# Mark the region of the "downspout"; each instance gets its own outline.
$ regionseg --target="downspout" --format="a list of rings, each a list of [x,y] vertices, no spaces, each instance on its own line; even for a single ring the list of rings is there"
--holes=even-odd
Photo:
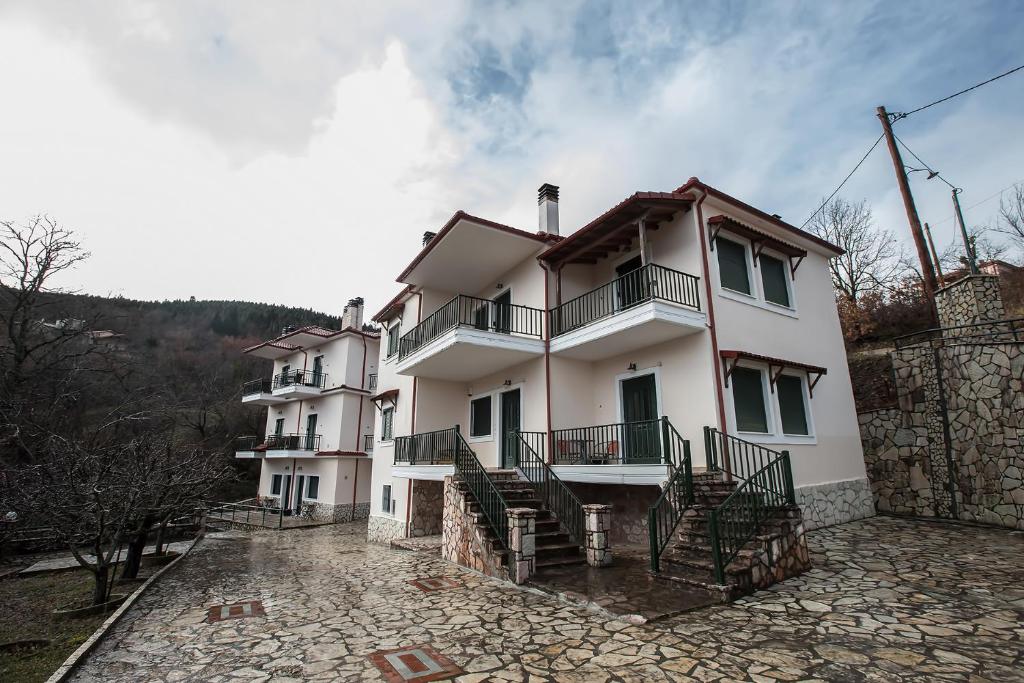
[[[356,438],[354,450],[360,451],[361,426],[364,398],[361,394],[359,398],[359,408],[356,429]],[[363,355],[361,375],[361,383],[360,388],[365,390],[366,373],[365,373],[367,353],[367,345],[365,336],[360,335],[363,345]]]
[[[405,537],[409,538],[411,533],[410,520],[412,500],[412,485],[413,481],[411,478],[407,480],[407,501],[406,524]]]
[[[551,321],[549,297],[549,286],[550,272],[547,265],[541,260],[544,277],[544,301],[545,305],[544,320],[544,343],[546,409],[547,439],[547,461],[550,465],[553,461],[551,405],[551,384],[550,353]]]
[[[716,398],[718,407],[719,428],[722,433],[727,433],[727,426],[723,392],[722,388],[721,365],[715,318],[713,294],[710,278],[710,269],[708,259],[707,239],[702,209],[702,205],[708,194],[706,190],[701,190],[701,195],[694,204],[696,221],[701,244],[702,263],[708,312],[709,328],[711,335]],[[723,453],[727,480],[731,480],[731,460],[728,453]]]
[[[411,420],[410,435],[415,434],[416,412],[416,402],[417,394],[418,376],[414,376],[413,381],[411,407]],[[422,290],[416,293],[418,298],[417,309],[417,325],[421,322],[422,304]],[[411,479],[410,481],[410,493],[411,491]]]
[[[352,510],[350,517],[350,521],[354,521],[357,501],[357,496],[358,480],[360,460],[358,459],[354,459],[355,471],[353,483]]]

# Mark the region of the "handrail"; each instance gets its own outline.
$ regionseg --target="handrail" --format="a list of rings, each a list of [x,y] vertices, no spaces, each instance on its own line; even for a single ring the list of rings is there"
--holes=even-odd
[[[639,304],[654,300],[664,300],[700,310],[699,277],[659,265],[650,263],[559,305],[550,310],[552,338],[580,328]]]
[[[552,431],[553,465],[622,464],[671,464],[672,449],[665,448],[662,442],[663,431],[659,419],[560,429]]]
[[[303,450],[314,451],[320,449],[321,434],[313,434],[305,433],[271,434],[266,437],[266,442],[267,450]]]
[[[508,551],[508,522],[507,515],[508,503],[461,434],[456,427],[456,449],[453,460],[456,473],[466,484],[480,506],[482,512],[495,534],[498,542],[504,550]]]
[[[264,443],[264,439],[265,438],[253,435],[249,435],[245,436],[240,436],[235,438],[235,451],[249,451],[253,450]]]
[[[424,465],[451,464],[455,454],[459,447],[459,425],[449,428],[394,438],[394,462],[412,465]]]
[[[491,300],[461,294],[454,297],[404,335],[399,342],[399,360],[404,359],[426,344],[452,329],[463,326],[500,333],[541,338],[543,334],[544,311],[523,305],[498,303]]]
[[[526,432],[518,431],[509,433],[509,438],[515,454],[517,467],[532,484],[548,508],[564,526],[572,540],[582,546],[585,541],[585,519],[581,501],[572,491],[552,470],[543,456],[547,433],[543,432]]]
[[[1016,343],[1024,341],[1024,318],[1007,319],[988,321],[963,325],[932,328],[896,337],[893,341],[896,349],[900,349],[932,342],[969,344],[970,343]]]
[[[672,475],[658,498],[648,509],[648,525],[651,569],[655,572],[660,571],[660,557],[667,546],[675,529],[688,508],[693,505],[694,498],[690,442],[682,437],[666,417],[662,418],[663,438],[668,450],[674,451]]]
[[[286,372],[280,373],[274,376],[273,381],[273,388],[276,389],[291,386],[303,386],[319,388],[323,389],[326,385],[326,381],[327,375],[322,372],[317,372],[310,370],[293,369]]]
[[[725,569],[747,543],[757,534],[760,525],[775,509],[796,504],[789,451],[784,450],[780,452],[724,434],[711,427],[704,428],[709,470],[717,470],[717,455],[719,448],[728,456],[733,466],[732,475],[741,482],[724,501],[708,513],[708,526],[716,581],[722,585],[725,581]]]
[[[272,380],[268,378],[260,378],[262,379],[251,380],[244,383],[242,387],[242,396],[245,396],[262,393],[270,393],[272,390]]]
[[[219,520],[228,521],[226,516],[230,511],[230,522],[253,524],[252,516],[258,517],[260,526],[267,527],[267,515],[277,518],[277,527],[282,529],[285,510],[281,507],[249,504],[206,501],[205,515],[217,514]],[[240,516],[244,511],[244,519]]]

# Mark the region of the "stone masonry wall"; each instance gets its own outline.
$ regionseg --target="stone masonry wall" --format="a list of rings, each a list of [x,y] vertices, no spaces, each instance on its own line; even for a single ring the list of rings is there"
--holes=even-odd
[[[387,544],[396,539],[405,537],[406,526],[404,521],[388,516],[369,515],[368,519],[367,532],[367,538],[370,542]]]
[[[924,425],[914,425],[915,413],[890,408],[863,413],[858,416],[866,467],[876,508],[880,512],[918,516],[935,516],[931,485],[931,467],[927,452],[928,433]]]
[[[440,481],[415,480],[413,484],[412,507],[410,518],[410,537],[417,537],[435,535],[442,533],[442,515],[444,504],[444,483]]]
[[[999,288],[999,277],[991,275],[976,275],[964,278],[936,292],[936,302],[940,326],[946,328],[1001,320],[1005,318],[1005,311]]]
[[[810,530],[875,516],[875,509],[871,487],[867,478],[862,478],[801,487],[795,489],[796,503],[803,509],[803,529]]]
[[[584,504],[603,504],[612,506],[611,525],[609,536],[612,545],[645,545],[649,544],[648,525],[648,509],[661,494],[661,487],[652,485],[648,486],[617,484],[594,484],[575,482],[567,482],[567,486],[575,493]]]
[[[473,504],[468,497],[463,485],[451,476],[446,476],[444,483],[444,502],[442,540],[442,557],[447,560],[480,572],[488,576],[505,579],[509,578],[508,571],[501,563],[501,556],[494,552],[486,536],[486,524],[478,524],[478,515],[472,511]]]

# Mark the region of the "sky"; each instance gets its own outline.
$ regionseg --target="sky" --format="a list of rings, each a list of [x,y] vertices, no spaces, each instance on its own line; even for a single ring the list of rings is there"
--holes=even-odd
[[[537,229],[536,189],[545,181],[559,185],[562,234],[570,233],[635,191],[670,191],[693,176],[799,226],[838,184],[881,132],[875,106],[906,112],[1024,63],[1024,3],[973,0],[908,2],[506,2],[198,2],[0,0],[0,220],[22,221],[42,212],[77,232],[92,257],[61,283],[85,292],[141,299],[237,299],[308,307],[339,315],[347,299],[363,295],[372,314],[401,288],[394,279],[419,250],[423,231],[436,230],[458,209],[532,231]],[[896,135],[963,192],[968,224],[994,221],[1001,191],[1024,178],[1024,71],[896,123]],[[877,223],[910,242],[907,223],[886,149],[880,144],[840,195],[871,203]],[[949,189],[914,173],[911,181],[922,219],[931,223],[940,248],[955,238]]]

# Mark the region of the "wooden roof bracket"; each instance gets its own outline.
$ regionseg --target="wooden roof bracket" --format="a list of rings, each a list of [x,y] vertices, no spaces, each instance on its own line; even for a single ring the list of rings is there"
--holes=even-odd
[[[758,266],[760,256],[765,246],[764,242],[760,240],[751,240],[751,244],[753,249],[753,265],[756,269]]]
[[[802,262],[805,257],[804,255],[797,257],[790,257],[791,276],[795,278],[795,274],[797,269]],[[796,259],[794,263],[794,258]]]
[[[718,226],[714,225],[710,225],[711,231],[709,245],[711,252],[714,252],[717,238],[722,229],[722,224],[718,224]]]
[[[769,363],[769,369],[770,389],[771,393],[774,393],[776,383],[784,370],[786,366],[785,365]],[[778,370],[774,371],[777,366]]]
[[[740,359],[737,357],[732,359],[732,363],[730,367],[728,356],[722,358],[725,371],[724,378],[724,387],[729,389],[729,381]]]
[[[807,371],[808,381],[808,389],[809,397],[813,400],[813,391],[816,385],[825,373],[823,372],[814,372],[809,370]],[[815,375],[813,381],[811,381],[811,374]]]

